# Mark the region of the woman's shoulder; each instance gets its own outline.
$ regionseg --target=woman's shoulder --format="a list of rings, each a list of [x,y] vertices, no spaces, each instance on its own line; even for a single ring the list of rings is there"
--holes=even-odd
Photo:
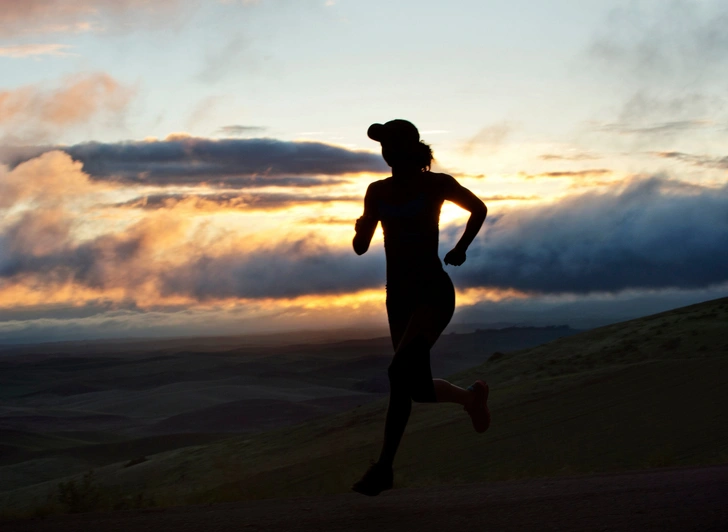
[[[453,186],[458,184],[455,178],[449,174],[432,172],[426,172],[429,183],[432,189],[438,193],[438,195],[443,194],[447,194]]]
[[[368,186],[367,191],[367,196],[376,196],[381,194],[385,191],[390,187],[391,175],[390,177],[371,182]]]
[[[426,173],[433,182],[443,183],[446,182],[451,182],[455,180],[455,178],[449,174],[427,171]]]

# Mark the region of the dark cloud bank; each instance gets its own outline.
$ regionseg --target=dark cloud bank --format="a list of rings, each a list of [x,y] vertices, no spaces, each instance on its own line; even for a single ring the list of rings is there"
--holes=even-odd
[[[0,235],[0,280],[21,279],[30,275],[39,276],[51,291],[54,283],[74,282],[94,289],[132,288],[151,280],[157,284],[162,295],[184,295],[202,301],[235,297],[242,298],[286,298],[312,294],[333,294],[380,286],[384,279],[384,259],[382,253],[375,251],[364,257],[358,257],[351,251],[331,248],[313,237],[277,244],[265,248],[213,256],[204,254],[204,250],[191,254],[194,258],[180,266],[167,270],[148,261],[148,251],[145,247],[146,235],[141,232],[124,235],[106,235],[76,246],[68,243],[63,248],[42,255],[26,250],[18,240],[24,236],[20,224],[15,224],[4,235]]]
[[[380,250],[360,257],[349,250],[335,250],[316,243],[315,239],[304,239],[243,255],[231,254],[220,257],[202,257],[179,268],[162,274],[162,295],[185,294],[200,300],[224,298],[233,296],[251,298],[285,298],[311,294],[336,294],[380,286],[384,280],[384,259]]]
[[[5,150],[0,155],[3,162],[12,168],[47,151],[58,150],[66,152],[75,160],[83,163],[83,170],[96,180],[110,180],[134,184],[165,185],[193,185],[203,182],[208,184],[244,188],[267,186],[310,186],[340,182],[333,178],[323,179],[311,176],[339,176],[361,172],[384,173],[388,168],[379,154],[352,150],[317,142],[295,142],[263,138],[247,139],[223,139],[217,140],[189,137],[178,137],[161,141],[133,141],[117,143],[88,142],[72,146],[52,146]]]
[[[725,282],[728,278],[728,187],[710,189],[654,177],[633,182],[621,190],[573,196],[554,205],[514,211],[489,219],[485,233],[469,251],[468,262],[452,275],[460,286],[508,287],[540,293],[569,293],[612,292],[629,289],[698,288]],[[448,232],[452,241],[461,229],[450,228]]]
[[[628,186],[603,193],[589,193],[571,196],[555,204],[493,213],[488,219],[484,233],[468,251],[468,261],[460,268],[448,267],[458,288],[473,287],[512,288],[542,294],[617,292],[632,289],[699,289],[728,281],[728,187],[711,189],[656,177],[632,181]],[[201,300],[232,297],[255,298],[342,293],[381,286],[384,281],[383,253],[378,245],[360,258],[349,249],[326,246],[316,236],[212,257],[203,246],[189,255],[194,258],[172,269],[161,268],[148,256],[147,235],[141,228],[121,235],[107,235],[79,244],[69,241],[40,256],[27,247],[29,220],[21,220],[0,235],[0,278],[7,280],[33,274],[50,285],[71,280],[93,288],[130,287],[152,279],[164,295],[186,295]],[[461,235],[462,226],[443,228],[442,253]],[[59,231],[55,225],[42,231]],[[54,241],[63,242],[62,235]]]
[[[460,268],[448,268],[459,288],[472,287],[512,288],[542,294],[617,292],[630,289],[702,288],[728,281],[728,188],[710,189],[654,177],[635,181],[624,188],[604,193],[590,193],[572,196],[554,205],[515,210],[489,218],[485,232],[468,251],[468,261]],[[373,250],[363,257],[355,257],[352,252],[334,252],[301,244],[295,249],[272,249],[255,257],[229,256],[222,258],[197,260],[165,275],[164,287],[170,293],[183,293],[200,298],[230,295],[249,297],[298,295],[303,293],[342,292],[381,285],[384,270],[366,261],[369,256],[381,264],[381,250]],[[443,229],[441,256],[459,236],[463,228],[459,226]]]

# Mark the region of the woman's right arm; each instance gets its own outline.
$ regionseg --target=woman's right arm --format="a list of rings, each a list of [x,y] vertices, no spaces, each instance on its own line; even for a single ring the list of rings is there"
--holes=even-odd
[[[353,247],[358,256],[365,253],[368,249],[379,220],[376,215],[375,202],[375,183],[371,183],[367,189],[364,201],[364,213],[360,218],[356,220],[355,227],[356,234],[353,240]]]
[[[452,202],[471,213],[462,236],[456,245],[451,251],[447,253],[444,259],[445,264],[451,264],[457,266],[461,265],[466,259],[466,251],[479,231],[487,215],[487,208],[483,202],[474,194],[469,190],[461,185],[451,176],[442,173],[444,198]]]

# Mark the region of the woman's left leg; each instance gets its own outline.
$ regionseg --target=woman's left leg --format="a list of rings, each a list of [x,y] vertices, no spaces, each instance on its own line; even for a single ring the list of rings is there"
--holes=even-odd
[[[441,277],[428,286],[432,289],[415,309],[410,318],[397,348],[393,362],[390,366],[390,382],[394,376],[400,383],[400,387],[408,387],[411,399],[417,402],[452,402],[462,405],[471,418],[476,432],[484,432],[490,426],[490,412],[487,405],[489,390],[487,383],[478,380],[466,390],[443,379],[433,379],[430,366],[430,350],[449,322],[454,312],[455,304],[454,288],[448,275],[444,272]]]
[[[437,340],[448,323],[452,312],[445,306],[440,308],[430,305],[421,305],[414,312],[396,350],[390,371],[405,382],[410,390],[412,399],[416,402],[454,402],[467,407],[471,406],[474,396],[473,392],[462,388],[443,379],[433,379],[431,374],[430,357],[430,350]]]
[[[491,421],[490,411],[487,405],[489,390],[487,383],[478,380],[466,390],[443,379],[432,379],[430,363],[430,349],[442,332],[449,321],[451,314],[442,313],[444,307],[436,307],[428,305],[422,305],[415,310],[404,333],[389,369],[391,387],[406,390],[414,402],[452,402],[462,405],[470,417],[475,430],[482,433],[489,428]],[[391,463],[404,430],[402,425],[395,445],[387,445],[386,437],[382,455]]]

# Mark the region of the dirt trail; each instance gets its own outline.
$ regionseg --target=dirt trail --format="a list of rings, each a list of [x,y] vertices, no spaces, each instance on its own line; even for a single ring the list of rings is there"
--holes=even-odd
[[[521,481],[497,482],[393,490],[372,498],[353,493],[337,495],[254,501],[203,506],[56,517],[43,520],[0,523],[2,532],[38,531],[71,532],[90,530],[107,532],[128,531],[140,532],[239,531],[273,530],[290,532],[371,530],[376,532],[441,530],[446,531],[518,531],[545,530],[572,531],[667,531],[728,531],[728,465],[711,467],[652,470],[643,472]]]

